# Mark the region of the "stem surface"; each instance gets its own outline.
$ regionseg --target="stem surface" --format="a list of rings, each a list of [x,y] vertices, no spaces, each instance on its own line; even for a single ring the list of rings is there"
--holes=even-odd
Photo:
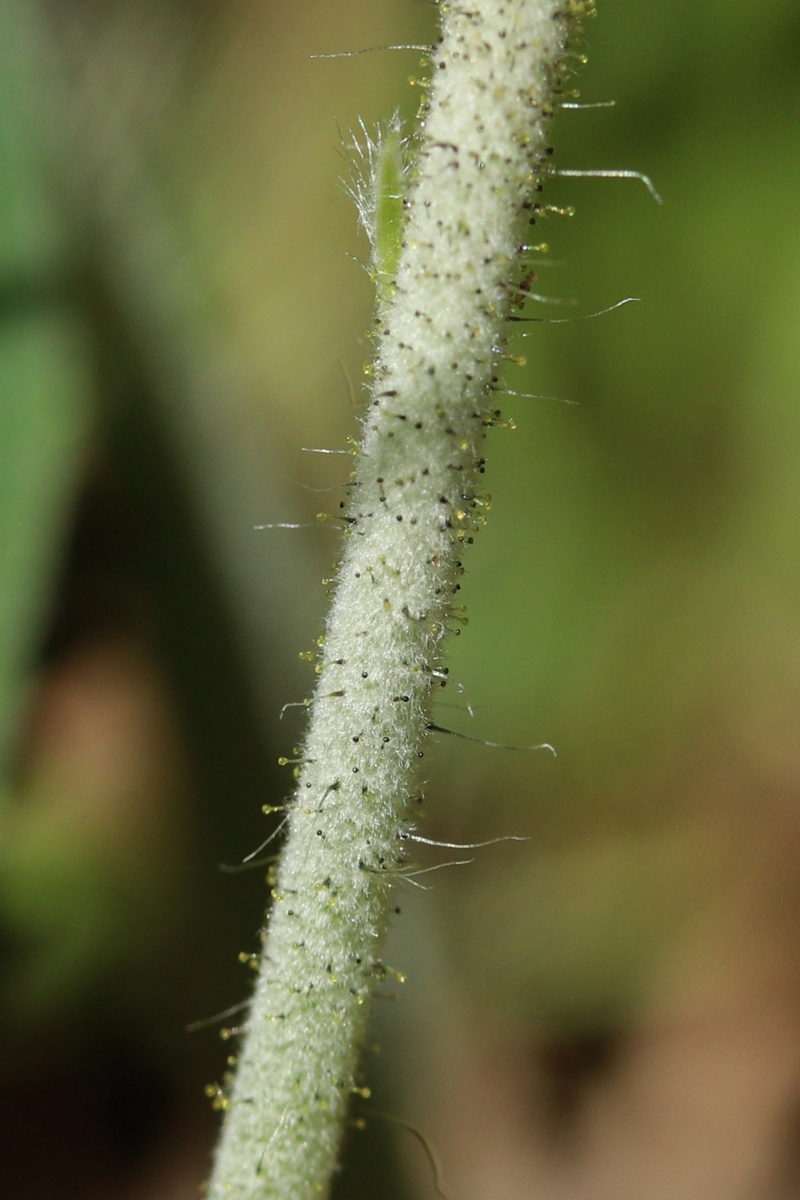
[[[213,1200],[314,1200],[328,1193],[373,997],[385,978],[381,950],[419,789],[418,768],[429,727],[432,690],[445,681],[440,665],[442,639],[454,619],[462,553],[482,519],[482,449],[486,428],[494,423],[493,389],[506,318],[518,288],[520,248],[527,242],[536,189],[548,151],[547,132],[576,5],[545,0],[475,0],[468,6],[440,3],[442,37],[431,57],[431,82],[406,198],[406,223],[393,294],[380,308],[372,389],[346,513],[347,535],[317,669],[319,676],[301,761],[251,1010],[230,1094],[219,1093],[226,1118],[207,1195]]]

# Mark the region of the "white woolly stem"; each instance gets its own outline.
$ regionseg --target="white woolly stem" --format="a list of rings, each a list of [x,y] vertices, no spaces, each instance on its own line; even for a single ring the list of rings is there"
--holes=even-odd
[[[535,190],[548,151],[547,126],[570,20],[583,5],[549,0],[474,0],[467,6],[441,3],[442,37],[432,56],[430,92],[409,184],[405,231],[392,300],[380,306],[373,388],[347,511],[347,537],[317,670],[319,677],[304,748],[253,1001],[230,1095],[219,1093],[227,1115],[207,1195],[213,1200],[313,1200],[328,1193],[373,994],[384,980],[380,954],[418,788],[418,766],[428,732],[431,692],[444,678],[438,667],[442,640],[453,619],[463,552],[481,518],[482,447],[486,428],[494,422],[492,382],[519,267],[517,248],[526,241]]]

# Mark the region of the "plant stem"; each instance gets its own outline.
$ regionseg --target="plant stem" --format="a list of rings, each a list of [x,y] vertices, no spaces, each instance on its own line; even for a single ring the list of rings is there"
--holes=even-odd
[[[547,131],[573,19],[587,6],[550,0],[472,0],[469,6],[440,3],[441,39],[431,58],[432,78],[408,188],[404,236],[391,300],[380,306],[372,390],[345,518],[346,540],[320,657],[310,725],[297,767],[297,785],[248,1024],[230,1094],[218,1093],[228,1111],[207,1195],[213,1200],[312,1200],[328,1193],[372,998],[385,976],[380,954],[419,791],[418,767],[428,733],[432,690],[446,682],[440,663],[442,639],[459,614],[453,600],[462,573],[461,556],[481,521],[484,430],[496,422],[493,393],[504,327],[520,273],[520,256],[535,209],[534,196],[548,151]]]

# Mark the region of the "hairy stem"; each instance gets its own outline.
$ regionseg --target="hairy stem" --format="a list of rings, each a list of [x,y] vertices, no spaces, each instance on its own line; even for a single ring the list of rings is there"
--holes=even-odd
[[[455,619],[462,555],[482,517],[483,436],[495,420],[493,392],[504,327],[520,274],[519,256],[537,207],[534,198],[548,150],[547,131],[573,20],[587,6],[563,0],[473,0],[468,6],[441,2],[441,38],[431,57],[431,81],[407,192],[403,238],[391,295],[379,305],[373,384],[345,518],[348,532],[317,670],[319,676],[288,822],[288,839],[272,893],[274,901],[247,1027],[231,1092],[219,1094],[227,1115],[207,1195],[214,1199],[310,1200],[326,1194],[337,1154],[371,1002],[385,975],[379,957],[419,793],[418,768],[429,729],[431,693],[446,680],[440,665],[442,640]]]

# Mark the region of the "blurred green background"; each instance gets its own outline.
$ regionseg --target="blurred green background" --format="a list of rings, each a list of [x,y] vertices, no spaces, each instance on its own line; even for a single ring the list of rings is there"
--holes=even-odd
[[[551,246],[534,288],[571,305],[528,304],[524,317],[580,317],[630,295],[641,301],[591,321],[515,323],[507,387],[565,399],[502,399],[517,428],[493,431],[487,453],[492,515],[466,566],[468,624],[450,644],[452,688],[435,721],[475,737],[522,745],[552,741],[559,758],[439,738],[428,751],[425,836],[460,843],[514,833],[532,840],[474,851],[475,864],[435,873],[401,894],[387,959],[409,976],[395,1004],[377,1005],[379,1056],[365,1066],[378,1114],[354,1140],[335,1194],[409,1200],[435,1194],[430,1169],[417,1141],[387,1117],[411,1119],[436,1149],[452,1200],[790,1199],[800,1192],[800,533],[800,238],[800,8],[786,0],[649,6],[606,0],[585,32],[590,64],[574,80],[582,101],[616,105],[560,113],[553,124],[554,168],[633,168],[650,174],[666,202],[659,208],[636,180],[550,179],[543,199],[578,213],[541,219],[535,236]],[[215,1028],[185,1028],[242,1000],[249,982],[235,955],[255,947],[266,893],[261,872],[226,873],[271,832],[260,806],[280,803],[291,783],[275,764],[302,729],[290,702],[307,694],[312,678],[297,656],[318,634],[338,536],[313,517],[338,501],[349,460],[301,448],[342,449],[355,430],[371,312],[365,245],[339,181],[350,129],[419,103],[420,54],[402,50],[317,60],[311,54],[432,40],[436,11],[424,3],[87,0],[70,5],[4,0],[0,66],[0,906],[4,1196],[17,1200],[192,1198],[204,1176],[215,1123],[202,1088],[226,1069]],[[307,530],[254,530],[274,521],[312,522]],[[454,855],[424,848],[424,867]]]

